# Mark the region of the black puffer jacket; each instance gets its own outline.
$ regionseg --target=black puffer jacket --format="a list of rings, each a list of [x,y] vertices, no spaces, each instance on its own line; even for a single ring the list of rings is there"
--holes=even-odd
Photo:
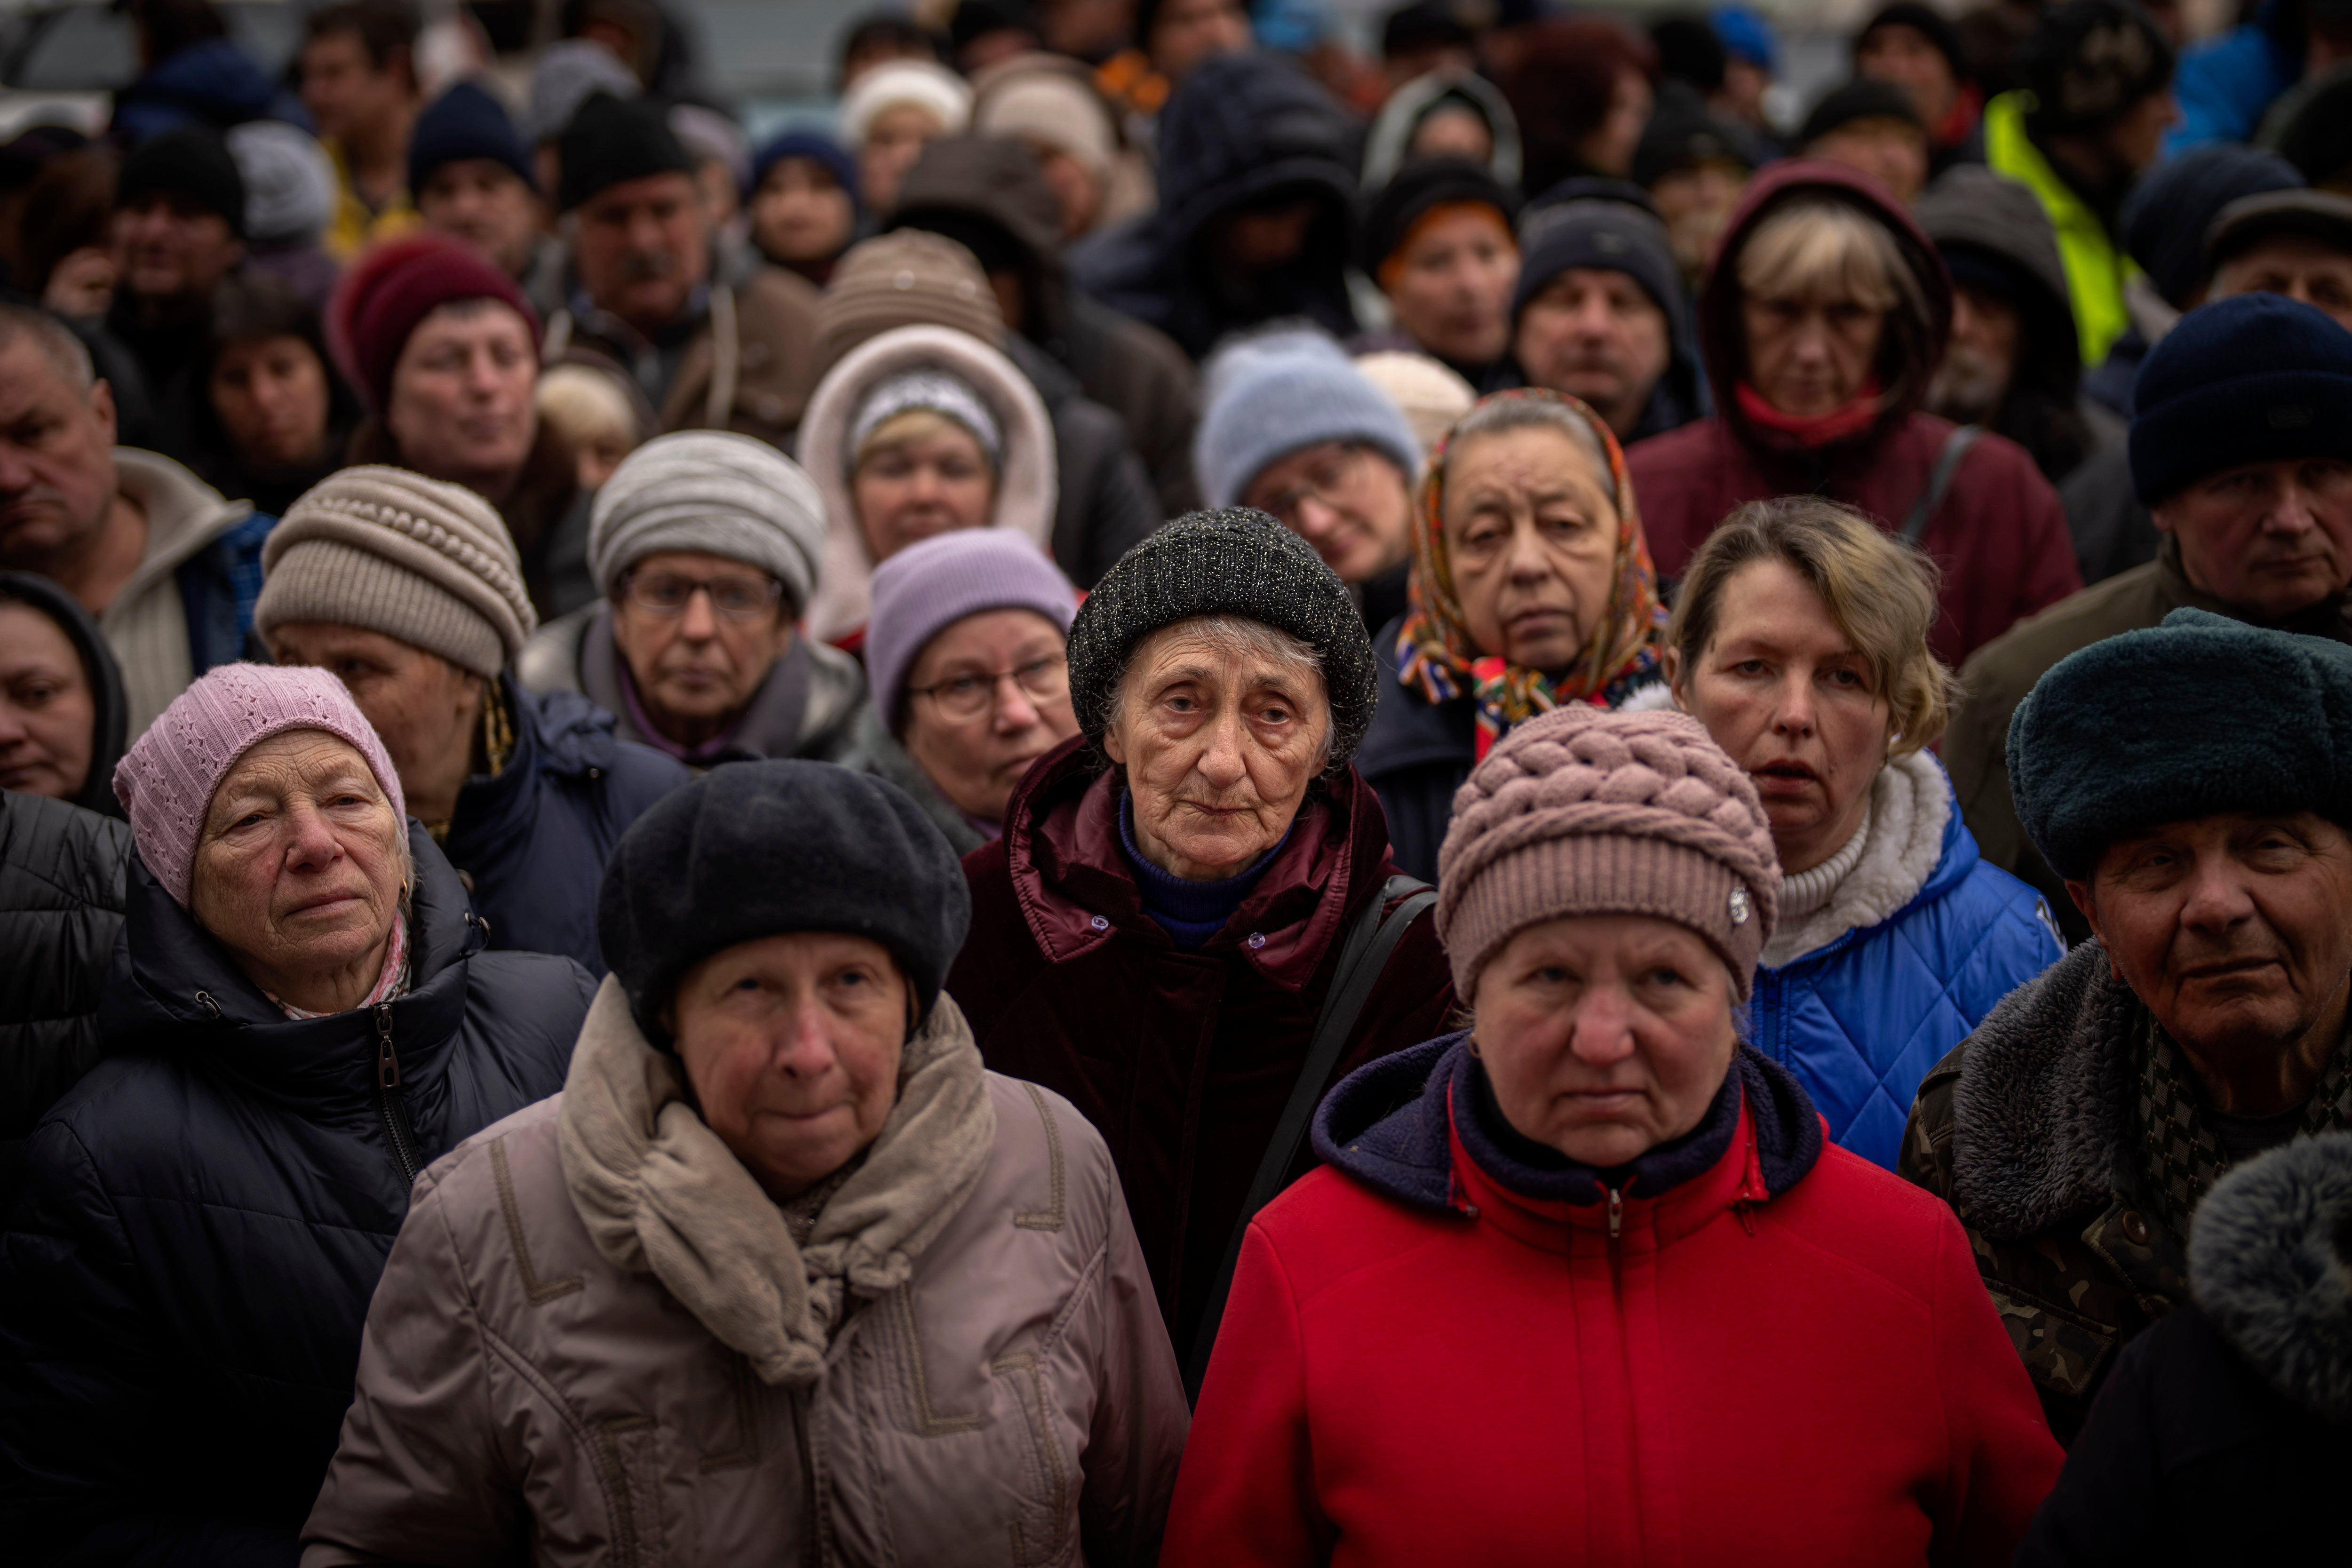
[[[0,1535],[15,1563],[294,1563],[297,1534],[331,1459],[352,1389],[365,1311],[422,1167],[482,1127],[558,1090],[593,987],[566,958],[488,952],[456,875],[421,827],[410,825],[417,873],[411,912],[413,990],[381,1007],[289,1021],[133,858],[127,921],[100,1017],[108,1058],[50,1111],[30,1140],[23,1196],[0,1241]]]
[[[0,791],[0,952],[7,955],[0,966],[0,1215],[5,1214],[19,1183],[26,1138],[47,1110],[99,1061],[98,1011],[109,962],[122,921],[126,863],[131,852],[130,831],[122,823],[45,797]]]

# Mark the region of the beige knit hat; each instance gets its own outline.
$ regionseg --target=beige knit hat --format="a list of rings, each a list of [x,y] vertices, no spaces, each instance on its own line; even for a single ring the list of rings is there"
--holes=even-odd
[[[1559,917],[1598,912],[1647,915],[1682,923],[1707,940],[1726,958],[1744,1003],[1759,954],[1777,922],[1780,874],[1769,826],[1750,780],[1694,719],[1674,711],[1613,712],[1578,703],[1520,724],[1495,746],[1457,793],[1440,860],[1436,929],[1452,962],[1457,995],[1469,1002],[1484,965],[1521,929]]]
[[[295,500],[263,545],[265,583],[255,610],[255,626],[266,641],[278,626],[317,621],[362,627],[409,643],[484,677],[494,677],[537,627],[537,616],[526,593],[516,547],[501,519],[487,501],[468,489],[396,468],[363,465],[334,473]]]
[[[960,331],[994,348],[1003,342],[1006,328],[996,297],[975,257],[961,244],[928,231],[904,228],[859,243],[841,257],[815,311],[815,374],[820,377],[852,350],[886,331],[912,325],[936,325]]]

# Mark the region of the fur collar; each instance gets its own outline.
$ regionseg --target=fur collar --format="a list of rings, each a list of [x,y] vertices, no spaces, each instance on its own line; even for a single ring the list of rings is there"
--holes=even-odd
[[[2138,998],[2113,976],[2104,945],[2095,940],[2077,946],[2048,970],[2002,1000],[1967,1041],[1953,1099],[1954,1193],[1970,1223],[1996,1240],[2017,1241],[2103,1209],[2112,1199],[2116,1162],[2126,1137],[2126,1106],[2131,1085],[2129,1040]]]
[[[1877,926],[1911,902],[1927,884],[1944,857],[1947,826],[1952,815],[1950,790],[1939,765],[1923,751],[1886,764],[1873,784],[1865,839],[1859,859],[1838,884],[1825,905],[1776,932],[1761,952],[1761,963],[1778,968],[1831,943],[1849,931]]]
[[[2352,1133],[2338,1132],[2293,1142],[2251,1162],[2217,1184],[2197,1212],[2189,1248],[2190,1280],[2197,1304],[2273,1388],[2332,1424],[2352,1424]]]

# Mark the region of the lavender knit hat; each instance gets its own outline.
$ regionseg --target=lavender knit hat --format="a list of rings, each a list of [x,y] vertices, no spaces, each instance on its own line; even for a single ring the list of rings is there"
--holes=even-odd
[[[1749,779],[1689,716],[1672,711],[1613,712],[1580,704],[1553,711],[1516,727],[1476,767],[1454,797],[1452,820],[1440,857],[1436,929],[1453,964],[1456,994],[1470,1000],[1484,965],[1520,930],[1554,918],[1588,913],[1635,913],[1676,921],[1706,938],[1726,960],[1744,1004],[1759,954],[1777,922],[1780,874],[1769,826]]]
[[[334,735],[359,751],[400,820],[406,821],[404,796],[395,770],[377,736],[339,680],[322,669],[237,663],[217,667],[198,679],[162,713],[114,769],[114,792],[127,812],[139,854],[150,872],[184,909],[190,903],[193,858],[214,792],[235,763],[257,743],[285,731],[312,728]]]
[[[873,573],[872,604],[864,647],[874,706],[894,735],[903,684],[924,647],[944,629],[966,616],[994,609],[1016,608],[1033,611],[1051,621],[1066,637],[1075,616],[1077,591],[1054,563],[1026,536],[1007,528],[951,531],[908,547],[881,563]]]

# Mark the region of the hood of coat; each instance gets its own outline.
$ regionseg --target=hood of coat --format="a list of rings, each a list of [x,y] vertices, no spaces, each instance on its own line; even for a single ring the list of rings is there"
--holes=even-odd
[[[1454,1210],[1461,1185],[1454,1162],[1456,1109],[1475,1062],[1469,1052],[1470,1031],[1464,1030],[1371,1062],[1345,1078],[1318,1105],[1311,1127],[1317,1156],[1384,1195],[1415,1207],[1438,1211]],[[1727,1083],[1707,1120],[1738,1119],[1743,1108],[1756,1133],[1755,1156],[1768,1197],[1787,1191],[1813,1169],[1825,1145],[1821,1117],[1789,1070],[1746,1047],[1739,1048]],[[1604,1202],[1603,1173],[1566,1163],[1554,1178],[1570,1204],[1582,1207]],[[1629,1197],[1639,1197],[1643,1160],[1633,1165]]]
[[[2352,1424],[2352,1133],[2336,1132],[2292,1142],[2253,1160],[2219,1181],[2196,1212],[2189,1254],[2192,1292],[2199,1306],[2268,1383],[2290,1399],[2335,1425]]]
[[[1518,185],[1522,170],[1522,153],[1517,121],[1499,87],[1476,72],[1440,70],[1415,77],[1396,89],[1382,104],[1366,137],[1360,184],[1367,197],[1377,195],[1403,164],[1413,134],[1428,115],[1451,100],[1473,110],[1484,120],[1492,136],[1495,150],[1486,164],[1496,179],[1509,187]]]
[[[81,790],[69,804],[120,819],[124,813],[111,787],[114,771],[127,746],[128,704],[121,669],[99,625],[75,599],[49,579],[33,573],[0,572],[0,603],[13,599],[38,611],[57,626],[74,647],[91,691],[94,710],[89,766]]]
[[[1345,225],[1355,195],[1356,131],[1345,110],[1306,72],[1280,55],[1246,53],[1211,60],[1187,77],[1162,110],[1158,124],[1159,225],[1167,240],[1190,249],[1212,218],[1276,190],[1307,190],[1324,199]],[[1341,255],[1352,253],[1343,234]]]
[[[1891,320],[1881,360],[1881,382],[1888,389],[1880,416],[1862,439],[1874,442],[1902,425],[1923,403],[1934,368],[1942,359],[1951,326],[1951,288],[1948,273],[1932,243],[1913,219],[1874,180],[1845,166],[1818,160],[1794,159],[1771,165],[1751,181],[1724,232],[1701,288],[1698,309],[1698,332],[1718,414],[1745,445],[1756,449],[1774,449],[1776,443],[1742,416],[1733,390],[1746,373],[1746,341],[1737,259],[1760,223],[1783,201],[1798,195],[1817,195],[1849,203],[1888,228],[1927,304],[1927,320]]]
[[[1057,454],[1050,416],[1037,391],[1004,354],[964,332],[940,326],[918,325],[895,329],[866,341],[835,364],[813,393],[798,435],[796,456],[824,498],[828,532],[817,584],[804,620],[809,635],[828,642],[865,625],[870,608],[872,571],[877,563],[856,521],[848,464],[849,428],[870,391],[885,379],[919,367],[942,370],[967,384],[985,403],[1003,430],[1003,459],[991,526],[1016,529],[1050,554],[1057,499]]]
[[[1060,204],[1034,156],[1018,142],[976,136],[941,138],[928,144],[902,180],[898,204],[888,218],[889,228],[915,228],[940,234],[971,249],[985,269],[1000,268],[1008,254],[1017,258],[1030,318],[1022,324],[1022,335],[1042,342],[1058,333],[1066,311]]]
[[[1003,840],[1013,887],[1033,940],[1051,963],[1068,963],[1121,938],[1173,951],[1172,940],[1149,917],[1120,844],[1121,781],[1116,770],[1107,771],[1081,735],[1034,763],[1007,805]],[[1389,873],[1388,824],[1376,795],[1351,766],[1341,784],[1320,779],[1310,784],[1286,841],[1224,928],[1196,951],[1204,957],[1237,954],[1271,982],[1293,992],[1305,986],[1363,898],[1378,897]]]
[[[101,1039],[107,1055],[199,1053],[264,1091],[304,1103],[349,1103],[365,1100],[376,1091],[375,1010],[354,1010],[290,1021],[238,967],[230,953],[158,884],[134,854],[131,862],[125,924],[98,1015]],[[407,835],[416,870],[408,919],[412,989],[388,1005],[404,1081],[430,1078],[445,1067],[466,1007],[468,960],[485,945],[485,935],[456,872],[422,826],[411,818]]]
[[[2079,386],[2081,366],[2067,280],[2053,228],[2032,190],[1979,165],[1960,164],[1947,172],[1923,195],[1912,213],[1919,226],[1947,258],[1966,270],[1972,262],[1992,264],[2014,282],[2021,323],[2014,387],[2030,386],[2063,401],[2072,401]]]
[[[117,593],[102,626],[119,610],[126,610],[149,585],[172,573],[253,513],[249,501],[226,500],[183,465],[158,454],[117,447],[112,458],[118,489],[142,507],[149,525],[146,551],[138,568]]]

